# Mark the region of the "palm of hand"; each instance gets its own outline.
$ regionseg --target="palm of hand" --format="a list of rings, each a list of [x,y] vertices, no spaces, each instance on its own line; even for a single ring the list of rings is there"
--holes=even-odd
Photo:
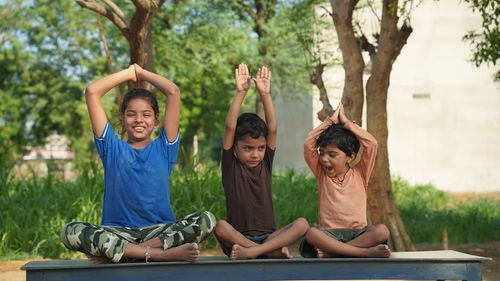
[[[261,93],[269,93],[270,91],[270,80],[267,78],[257,78],[255,80],[254,79],[257,90]]]
[[[250,88],[250,79],[249,75],[242,74],[236,76],[236,80],[237,90],[241,90],[246,91]]]

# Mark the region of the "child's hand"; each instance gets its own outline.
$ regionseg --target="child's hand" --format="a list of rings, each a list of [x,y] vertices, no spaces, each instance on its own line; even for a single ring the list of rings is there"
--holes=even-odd
[[[140,65],[136,64],[134,64],[135,74],[137,78],[137,80],[140,80],[142,76],[142,74],[144,70]]]
[[[128,70],[130,74],[130,79],[128,79],[134,82],[138,81],[137,80],[137,76],[136,72],[135,67],[136,64],[132,65],[130,65],[127,70]]]
[[[246,93],[250,87],[251,83],[251,79],[249,75],[248,68],[246,64],[239,64],[238,69],[235,70],[235,80],[236,84],[237,92],[242,92]]]
[[[332,119],[333,124],[337,124],[339,123],[339,119],[340,109],[342,105],[342,103],[340,102],[337,108],[333,114],[330,118],[331,121]]]
[[[256,78],[253,78],[253,80],[260,95],[266,95],[270,94],[270,87],[271,71],[269,71],[267,67],[264,66],[259,69],[257,73]]]
[[[343,103],[340,103],[339,108],[339,116],[338,118],[341,125],[342,123],[342,125],[349,121],[349,120],[345,114],[344,108],[342,104]]]

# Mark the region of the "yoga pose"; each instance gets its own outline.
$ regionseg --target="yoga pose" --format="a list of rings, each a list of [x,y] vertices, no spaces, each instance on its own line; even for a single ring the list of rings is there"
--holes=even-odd
[[[367,228],[366,210],[368,181],[374,166],[377,149],[377,143],[373,136],[345,116],[343,105],[340,104],[336,111],[321,124],[310,132],[304,143],[304,154],[305,160],[317,180],[319,201],[319,223],[321,228],[311,228],[307,231],[306,236],[300,247],[302,257],[312,257],[325,258],[339,256],[370,257],[390,257],[390,248],[384,243],[389,238],[389,231],[386,226],[382,224]],[[358,164],[354,166],[350,163],[355,159],[361,144],[363,148],[362,157]]]
[[[176,161],[179,145],[180,91],[174,83],[164,77],[148,71],[135,64],[126,69],[95,81],[86,88],[86,101],[94,135],[95,144],[104,167],[104,197],[101,226],[83,222],[72,222],[65,225],[61,233],[61,239],[67,248],[85,253],[93,263],[101,263],[127,261],[127,258],[149,261],[196,261],[200,254],[197,243],[201,242],[212,232],[215,225],[215,217],[208,211],[197,212],[177,221],[170,204],[169,176]],[[151,141],[152,133],[159,124],[159,110],[156,96],[148,90],[139,88],[133,89],[125,95],[121,109],[122,124],[127,140],[123,141],[116,135],[107,118],[101,99],[109,91],[123,82],[139,80],[148,81],[166,96],[167,102],[161,130],[159,137]]]
[[[223,220],[217,222],[215,234],[222,247],[225,254],[231,259],[251,259],[259,257],[280,258],[292,258],[287,246],[302,237],[308,229],[308,222],[303,218],[298,218],[292,223],[276,231],[272,201],[272,166],[276,145],[277,123],[270,93],[271,72],[264,66],[259,69],[255,79],[250,77],[246,64],[240,64],[235,72],[236,88],[236,93],[226,118],[222,157],[222,180],[226,199],[227,221]],[[264,106],[266,123],[258,115],[251,113],[245,113],[238,116],[242,102],[253,81]]]

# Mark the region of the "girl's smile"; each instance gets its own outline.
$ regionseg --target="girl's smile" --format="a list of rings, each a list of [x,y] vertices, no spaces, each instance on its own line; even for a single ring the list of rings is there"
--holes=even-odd
[[[151,140],[151,136],[154,129],[158,122],[157,118],[152,107],[147,100],[141,98],[137,98],[129,101],[123,117],[123,124],[128,137],[127,142],[135,148],[141,148],[147,145]]]

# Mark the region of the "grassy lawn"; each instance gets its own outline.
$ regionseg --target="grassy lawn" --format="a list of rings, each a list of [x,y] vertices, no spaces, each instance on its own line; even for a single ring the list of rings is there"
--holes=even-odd
[[[0,174],[0,204],[2,211],[0,218],[0,256],[3,260],[33,258],[64,258],[75,257],[75,253],[68,251],[59,240],[59,233],[65,223],[72,221],[83,221],[99,224],[101,215],[103,178],[97,164],[89,164],[85,171],[74,181],[63,181],[54,177],[38,178],[34,174],[30,180],[13,180],[5,173]],[[394,193],[406,228],[414,243],[441,242],[441,229],[447,229],[450,243],[466,243],[496,241],[500,241],[500,201],[492,199],[482,199],[464,202],[456,200],[446,192],[440,191],[430,185],[412,186],[397,177],[393,182]],[[216,165],[200,168],[175,171],[171,178],[172,205],[178,218],[199,210],[210,210],[218,218],[225,218],[225,200],[221,184],[220,170]],[[313,225],[317,225],[317,194],[315,180],[311,175],[288,172],[276,174],[273,176],[274,204],[277,226],[282,227],[299,217],[304,217]],[[219,247],[213,236],[201,245],[205,249]]]

